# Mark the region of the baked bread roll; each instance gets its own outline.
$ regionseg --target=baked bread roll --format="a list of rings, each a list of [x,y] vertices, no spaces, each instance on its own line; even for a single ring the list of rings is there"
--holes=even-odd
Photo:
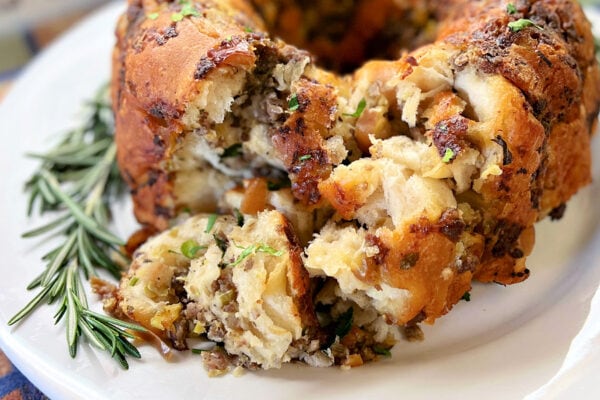
[[[276,215],[300,240],[296,254],[303,262],[285,267],[295,272],[306,268],[318,290],[310,296],[333,308],[356,310],[395,326],[411,326],[422,321],[431,323],[450,310],[470,288],[472,280],[512,284],[528,278],[526,259],[534,246],[534,223],[548,215],[559,219],[570,196],[591,180],[589,146],[600,102],[600,78],[590,26],[577,2],[570,0],[518,1],[512,4],[497,0],[405,1],[348,1],[338,8],[333,2],[263,1],[224,0],[219,2],[130,0],[128,11],[118,23],[112,84],[119,166],[132,191],[137,220],[159,231],[167,228],[181,211],[227,213],[238,210],[249,218]],[[252,361],[269,368],[280,364],[252,355]],[[130,312],[131,317],[148,325],[148,317]],[[121,291],[132,291],[125,282]],[[286,360],[280,351],[275,359]]]

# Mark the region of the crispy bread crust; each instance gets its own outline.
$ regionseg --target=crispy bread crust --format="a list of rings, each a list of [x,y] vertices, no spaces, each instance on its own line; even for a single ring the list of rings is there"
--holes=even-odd
[[[548,215],[559,217],[567,200],[591,179],[589,145],[600,103],[600,78],[590,27],[578,3],[570,0],[516,1],[516,13],[508,14],[504,0],[453,0],[442,3],[415,1],[386,14],[410,20],[417,26],[413,45],[426,37],[431,42],[388,61],[368,62],[346,77],[327,72],[310,61],[300,77],[278,94],[277,104],[290,108],[274,117],[267,134],[275,162],[291,180],[291,191],[303,210],[331,210],[330,226],[361,237],[365,248],[352,261],[355,288],[377,288],[382,285],[411,293],[400,310],[386,306],[378,310],[391,322],[402,324],[423,320],[431,322],[445,313],[469,290],[472,279],[509,284],[522,281],[530,275],[525,263],[534,243],[534,223]],[[182,7],[175,2],[130,1],[128,11],[118,24],[112,83],[119,165],[132,190],[137,220],[163,231],[181,207],[176,194],[174,160],[184,141],[198,131],[184,120],[190,105],[213,85],[233,81],[236,75],[258,76],[266,60],[276,59],[283,64],[304,57],[300,51],[268,35],[265,26],[284,36],[302,33],[298,25],[304,19],[297,1],[255,1],[262,20],[246,1],[193,2],[200,14],[173,23],[172,15]],[[372,169],[391,165],[394,154],[382,155],[396,137],[416,138],[434,151],[435,169],[422,176],[396,160],[398,174],[420,175],[411,182],[434,192],[443,183],[445,189],[411,220],[381,222],[368,213],[374,200],[390,202],[389,177]],[[342,68],[362,62],[361,51],[379,37],[374,32],[389,22],[375,11],[388,10],[400,2],[382,1],[382,8],[372,7],[364,12],[365,1],[357,1],[351,26],[338,51],[323,35],[312,41],[310,35],[291,39],[311,50],[326,63]],[[457,168],[471,155],[476,169],[463,173],[472,183],[459,189]],[[313,275],[343,278],[312,262],[310,245],[306,262]],[[199,115],[201,128],[218,126],[222,121],[206,112]],[[523,17],[536,25],[514,30],[509,27]],[[357,29],[366,33],[355,36],[356,54],[345,44]],[[320,248],[324,235],[314,240],[314,254],[320,255]],[[426,15],[424,23],[409,10],[413,7]],[[240,180],[224,175],[222,181],[240,185]],[[359,113],[360,96],[368,100],[366,109]],[[344,162],[361,173],[346,173]],[[471,208],[477,216],[466,221]],[[347,227],[345,221],[353,221],[358,227]],[[221,113],[231,111],[228,102]],[[157,12],[156,20],[145,16]]]

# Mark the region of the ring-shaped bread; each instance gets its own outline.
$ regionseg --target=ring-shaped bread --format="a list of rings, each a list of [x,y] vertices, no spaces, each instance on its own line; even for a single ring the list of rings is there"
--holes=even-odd
[[[328,292],[315,300],[332,304],[332,297],[360,309],[374,312],[390,324],[404,326],[423,321],[431,323],[449,310],[470,289],[472,280],[509,284],[524,280],[529,274],[525,262],[534,244],[534,223],[548,215],[559,219],[569,198],[590,180],[590,142],[600,102],[600,78],[590,26],[577,2],[571,0],[395,1],[390,0],[335,2],[266,1],[262,0],[182,1],[131,0],[117,30],[112,83],[119,165],[132,191],[137,220],[157,230],[165,230],[181,212],[240,212],[249,219],[266,210],[277,210],[303,246],[301,263],[315,282],[324,282]]]

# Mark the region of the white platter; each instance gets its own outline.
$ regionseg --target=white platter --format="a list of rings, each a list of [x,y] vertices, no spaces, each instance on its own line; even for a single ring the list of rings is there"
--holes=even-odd
[[[401,343],[395,348],[391,359],[348,371],[337,369],[314,369],[293,365],[272,371],[247,373],[241,377],[208,378],[197,355],[181,356],[175,362],[167,363],[149,346],[142,347],[142,361],[131,361],[131,369],[125,372],[108,356],[84,344],[76,359],[69,358],[63,326],[51,324],[55,306],[45,306],[18,326],[8,328],[6,321],[31,298],[25,287],[44,268],[39,258],[48,248],[48,244],[22,239],[19,234],[37,224],[26,217],[26,197],[22,190],[24,182],[36,166],[35,162],[24,157],[25,152],[45,151],[56,139],[56,134],[75,126],[81,106],[109,76],[114,23],[123,6],[113,3],[78,26],[35,60],[15,84],[10,93],[0,106],[0,131],[3,139],[0,151],[0,169],[3,179],[0,208],[0,345],[19,369],[53,399],[223,399],[291,399],[324,398],[329,400],[398,397],[414,399],[519,399],[543,385],[559,370],[571,342],[582,326],[588,314],[590,301],[600,283],[600,209],[596,200],[600,194],[600,167],[594,166],[594,184],[581,191],[569,204],[566,216],[559,222],[542,222],[537,229],[537,246],[528,263],[533,275],[524,283],[510,287],[495,285],[475,285],[469,302],[460,302],[448,316],[425,328],[426,340],[421,343]],[[124,237],[135,229],[128,203],[118,205],[117,216],[119,234]],[[591,374],[576,371],[573,385],[586,384],[588,388],[600,388]],[[597,358],[588,362],[588,368],[600,371],[600,362]],[[593,150],[597,160],[600,155],[600,143],[596,137]]]

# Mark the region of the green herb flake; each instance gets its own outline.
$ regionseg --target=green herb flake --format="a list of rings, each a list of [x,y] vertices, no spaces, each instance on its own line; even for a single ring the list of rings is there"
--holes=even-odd
[[[341,339],[345,337],[350,331],[353,324],[353,309],[351,306],[349,309],[340,315],[337,321],[335,331],[335,335]]]
[[[517,10],[514,4],[510,3],[509,3],[506,8],[508,14],[511,15],[515,14],[517,11]]]
[[[197,348],[192,348],[191,351],[192,354],[200,354],[205,351],[208,351],[203,349]]]
[[[139,278],[136,276],[135,276],[131,278],[129,282],[129,286],[134,286],[139,282]]]
[[[186,3],[182,6],[181,13],[184,16],[198,16],[200,15],[193,5],[189,3]]]
[[[206,233],[210,233],[214,226],[217,219],[217,214],[211,214],[208,218],[207,224],[204,232]]]
[[[375,345],[374,347],[373,345],[373,350],[376,354],[381,355],[387,357],[391,357],[391,353],[390,349],[384,347],[380,345]]]
[[[201,250],[206,249],[206,246],[200,246],[197,241],[193,239],[189,239],[182,244],[180,249],[182,254],[186,257],[190,259],[192,259],[196,257],[197,252]]]
[[[171,20],[174,22],[178,22],[183,20],[184,16],[182,13],[173,13],[171,16]]]
[[[517,32],[527,27],[534,27],[540,30],[543,30],[543,28],[532,21],[528,19],[521,18],[521,19],[507,23],[509,28],[512,32]]]
[[[299,102],[298,98],[296,94],[294,94],[289,100],[288,105],[288,109],[291,111],[295,111],[299,109]]]
[[[309,160],[312,158],[312,155],[308,154],[306,154],[302,156],[297,159],[302,162]]]
[[[254,32],[252,28],[247,26],[245,28],[244,26],[244,31],[248,33],[252,33]]]
[[[228,264],[230,266],[236,266],[243,262],[247,258],[251,255],[258,253],[265,253],[274,256],[278,257],[283,255],[283,251],[277,250],[265,244],[254,244],[249,246],[244,248],[245,247],[238,246],[236,247],[243,249],[243,250],[240,254],[236,259],[236,260]]]
[[[242,155],[243,155],[242,147],[243,147],[242,143],[236,143],[226,148],[221,156],[222,160],[224,158],[238,157]]]
[[[227,240],[222,238],[215,234],[213,234],[213,237],[217,245],[224,255],[228,247],[228,243]]]
[[[446,148],[445,152],[442,158],[442,162],[446,163],[450,163],[455,157],[455,153],[452,149],[448,148]]]
[[[234,207],[233,211],[235,218],[236,216],[236,221],[238,226],[241,227],[243,226],[245,221],[244,216],[240,211],[239,209],[235,208]]]
[[[469,302],[471,300],[471,296],[469,291],[468,291],[466,292],[465,292],[461,298],[461,300],[463,300]]]
[[[366,102],[365,98],[362,98],[359,103],[354,113],[345,113],[342,115],[356,118],[357,118],[361,116],[366,107]]]
[[[146,16],[147,18],[151,20],[155,20],[158,19],[159,15],[159,13],[157,12],[153,12],[155,13],[151,13]]]

